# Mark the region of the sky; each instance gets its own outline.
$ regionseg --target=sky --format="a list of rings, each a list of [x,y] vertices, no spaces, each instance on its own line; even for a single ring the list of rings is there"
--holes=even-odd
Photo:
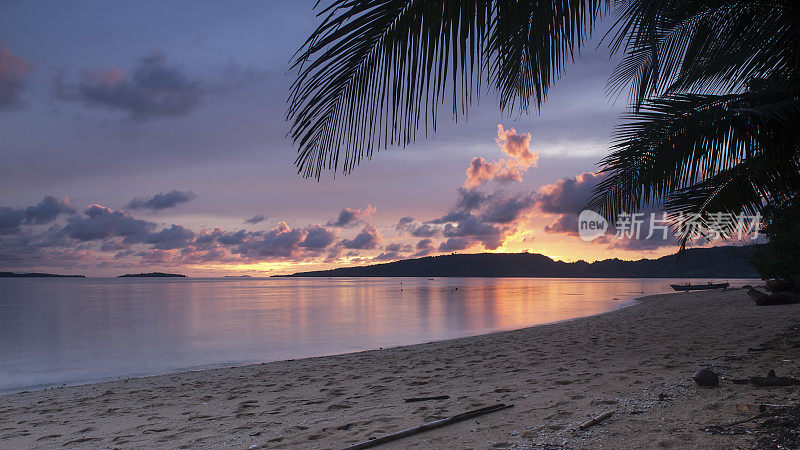
[[[661,256],[675,251],[675,239],[581,241],[577,231],[577,215],[584,207],[592,187],[600,178],[597,164],[608,151],[613,130],[624,110],[624,99],[609,98],[604,87],[615,62],[597,36],[551,91],[543,108],[528,115],[503,115],[491,93],[455,123],[446,113],[439,117],[437,133],[402,149],[382,150],[347,176],[326,174],[319,180],[302,178],[293,164],[297,150],[286,136],[289,126],[285,119],[289,87],[296,74],[289,69],[292,56],[318,23],[311,1],[136,1],[45,2],[32,0],[0,2],[0,242],[0,270],[54,272],[106,276],[145,271],[174,271],[199,276],[238,274],[264,276],[457,252],[532,252],[567,261]]]

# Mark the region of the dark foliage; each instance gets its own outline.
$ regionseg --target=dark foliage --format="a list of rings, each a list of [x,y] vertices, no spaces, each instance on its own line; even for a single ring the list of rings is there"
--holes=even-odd
[[[752,262],[763,279],[774,279],[785,285],[789,284],[800,285],[800,196],[795,196],[772,204],[764,209],[763,232],[769,241],[757,250]]]
[[[747,278],[757,276],[744,257],[752,250],[748,247],[716,247],[705,249],[688,249],[684,258],[679,259],[674,255],[651,260],[626,261],[618,259],[609,259],[592,263],[581,261],[570,263],[555,261],[541,254],[519,253],[513,254],[493,253],[471,254],[456,254],[405,260],[383,264],[298,273],[291,276],[316,277],[601,277],[605,278],[646,277],[689,277],[712,278],[732,277]]]

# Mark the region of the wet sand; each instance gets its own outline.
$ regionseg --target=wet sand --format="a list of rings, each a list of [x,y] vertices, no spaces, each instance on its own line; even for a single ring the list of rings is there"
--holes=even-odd
[[[389,443],[381,448],[449,448],[612,447],[624,448],[749,447],[752,437],[747,434],[711,434],[704,427],[753,416],[737,404],[769,403],[796,404],[800,401],[800,388],[761,389],[731,383],[730,379],[763,374],[774,368],[779,375],[800,376],[800,339],[775,337],[789,328],[800,326],[800,305],[756,307],[743,290],[656,295],[643,299],[635,306],[587,318],[502,333],[367,352],[132,379],[0,396],[0,448],[61,447],[127,447],[337,448],[491,404],[512,403],[515,407]],[[690,374],[707,366],[722,374],[721,386],[715,389],[695,387]],[[577,429],[581,423],[611,409],[615,415],[586,430]],[[446,400],[405,403],[407,397],[450,395]]]

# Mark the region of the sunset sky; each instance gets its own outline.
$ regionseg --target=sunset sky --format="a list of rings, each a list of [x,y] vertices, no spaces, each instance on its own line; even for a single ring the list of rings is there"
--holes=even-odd
[[[602,239],[587,243],[577,238],[576,218],[597,178],[597,162],[607,153],[613,128],[624,109],[624,97],[615,102],[606,95],[606,81],[614,64],[603,44],[595,51],[601,33],[554,88],[540,114],[503,116],[490,92],[471,110],[467,121],[440,116],[437,134],[403,149],[385,150],[347,176],[326,174],[320,181],[301,178],[294,167],[295,149],[287,136],[286,101],[294,74],[288,67],[293,54],[317,24],[312,1],[272,2],[112,1],[57,2],[5,1],[0,6],[0,270],[117,275],[124,272],[175,271],[196,276],[234,274],[268,275],[455,252],[530,251],[569,261],[660,256],[675,251],[674,241],[618,241]]]

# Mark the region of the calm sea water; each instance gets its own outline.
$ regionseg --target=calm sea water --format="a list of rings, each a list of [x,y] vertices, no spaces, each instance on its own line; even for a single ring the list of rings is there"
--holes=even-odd
[[[403,278],[155,279],[88,278],[84,279],[0,279],[0,392],[162,373],[190,369],[333,354],[468,336],[541,324],[601,313],[630,304],[637,296],[670,291],[668,283],[687,280],[651,279],[589,279]],[[750,280],[732,280],[733,285],[743,285]]]

